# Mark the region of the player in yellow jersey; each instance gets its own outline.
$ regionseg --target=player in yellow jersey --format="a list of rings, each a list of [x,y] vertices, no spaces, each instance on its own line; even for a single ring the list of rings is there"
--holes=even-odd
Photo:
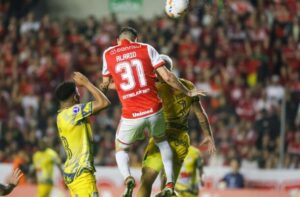
[[[70,190],[72,197],[93,197],[98,196],[96,185],[96,180],[94,174],[95,171],[92,146],[93,144],[93,135],[88,117],[107,107],[110,103],[106,96],[88,80],[85,76],[78,72],[75,72],[73,78],[75,82],[62,82],[56,89],[55,94],[60,103],[60,109],[57,116],[57,126],[59,131],[59,135],[65,150],[67,157],[64,166],[64,180]],[[85,103],[80,103],[80,96],[75,85],[84,87],[91,93],[95,100]]]
[[[62,173],[61,162],[61,161],[59,157],[55,151],[49,148],[47,148],[45,139],[42,139],[39,143],[39,150],[33,154],[33,166],[35,170],[37,179],[38,187],[38,193],[37,197],[48,197],[50,196],[53,185],[53,170],[55,165],[56,165]]]
[[[174,180],[176,181],[184,159],[187,155],[190,143],[188,132],[188,116],[191,108],[192,108],[197,117],[205,136],[202,143],[207,143],[209,152],[211,153],[215,152],[215,148],[213,136],[207,116],[199,100],[199,97],[188,97],[179,91],[174,89],[166,83],[161,80],[157,84],[158,92],[163,104],[163,111],[166,124],[166,132],[169,143],[173,151],[173,156]],[[148,197],[151,195],[152,185],[159,173],[163,168],[160,152],[156,146],[153,139],[151,138],[145,152],[142,170],[141,184],[138,193],[137,197]],[[172,70],[172,61],[167,55],[161,55],[161,57],[166,63],[166,67],[170,70]],[[191,81],[183,79],[179,79],[187,88],[191,89],[195,88]],[[159,197],[169,196],[163,191],[155,196]]]
[[[178,193],[178,197],[198,197],[199,191],[199,187],[201,182],[201,178],[203,171],[203,160],[201,156],[201,151],[200,153],[199,149],[194,146],[190,146],[189,149],[188,153],[183,163],[176,183],[175,188],[176,192]]]

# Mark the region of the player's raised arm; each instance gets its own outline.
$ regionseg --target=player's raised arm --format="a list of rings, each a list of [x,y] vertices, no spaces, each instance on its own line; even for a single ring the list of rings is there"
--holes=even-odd
[[[79,72],[74,72],[74,74],[73,78],[76,84],[76,85],[85,87],[86,88],[87,88],[90,93],[91,93],[95,100],[93,103],[93,108],[92,106],[93,113],[97,112],[109,106],[110,104],[110,102],[106,96],[96,87],[82,74]]]
[[[11,193],[11,191],[15,188],[23,174],[20,169],[18,169],[18,168],[14,170],[12,174],[9,178],[8,181],[8,185],[4,185],[0,184],[0,195],[6,195],[10,193]]]
[[[201,128],[203,131],[205,136],[200,145],[205,144],[209,145],[208,146],[208,152],[211,154],[215,152],[216,151],[214,139],[213,135],[208,118],[206,113],[203,107],[202,106],[200,101],[197,101],[193,103],[193,108],[192,108],[200,124]]]
[[[165,82],[169,84],[169,85],[175,89],[179,90],[185,94],[186,95],[190,97],[197,96],[205,96],[205,93],[202,91],[195,89],[190,90],[181,83],[179,79],[175,76],[176,75],[169,70],[169,69],[164,66],[163,66],[156,68],[156,71]]]

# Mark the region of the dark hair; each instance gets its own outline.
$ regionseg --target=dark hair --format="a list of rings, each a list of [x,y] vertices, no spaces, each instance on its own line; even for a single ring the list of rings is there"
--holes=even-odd
[[[129,27],[123,27],[120,32],[119,35],[119,37],[124,34],[126,34],[130,36],[134,39],[137,38],[138,34],[137,30],[133,28],[128,26]]]
[[[55,94],[56,98],[60,101],[64,101],[71,97],[72,95],[76,93],[76,86],[74,82],[68,81],[66,81],[61,83],[56,87],[55,92]]]

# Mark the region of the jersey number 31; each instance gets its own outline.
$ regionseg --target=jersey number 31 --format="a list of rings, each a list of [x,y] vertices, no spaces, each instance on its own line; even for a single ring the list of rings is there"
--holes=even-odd
[[[131,59],[133,60],[121,62],[116,65],[115,69],[116,73],[120,73],[121,74],[122,82],[120,85],[120,88],[124,91],[128,91],[134,89],[136,85],[136,80],[134,76],[133,71],[135,69],[137,74],[138,80],[140,87],[143,87],[147,85],[147,82],[145,78],[145,75],[142,62],[138,59]]]

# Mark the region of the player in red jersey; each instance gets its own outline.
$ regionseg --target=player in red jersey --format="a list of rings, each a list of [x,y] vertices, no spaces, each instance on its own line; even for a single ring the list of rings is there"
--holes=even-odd
[[[174,190],[174,180],[172,158],[172,152],[165,135],[165,124],[162,112],[162,104],[157,92],[155,85],[156,76],[155,72],[159,74],[165,82],[174,88],[179,90],[188,96],[204,95],[196,89],[189,90],[179,81],[177,77],[164,66],[165,62],[160,57],[157,51],[151,46],[147,44],[137,42],[137,33],[135,29],[127,27],[121,30],[118,40],[118,45],[111,47],[104,51],[103,56],[103,66],[102,70],[103,80],[99,87],[104,91],[106,91],[113,79],[120,100],[122,104],[122,117],[120,121],[116,135],[116,159],[118,167],[125,180],[126,189],[122,195],[128,197],[132,196],[132,192],[135,185],[135,181],[131,175],[129,167],[129,157],[127,151],[131,144],[139,140],[144,139],[144,129],[148,128],[150,135],[154,137],[156,145],[160,150],[167,180],[166,186],[164,189],[166,196],[173,194]]]

